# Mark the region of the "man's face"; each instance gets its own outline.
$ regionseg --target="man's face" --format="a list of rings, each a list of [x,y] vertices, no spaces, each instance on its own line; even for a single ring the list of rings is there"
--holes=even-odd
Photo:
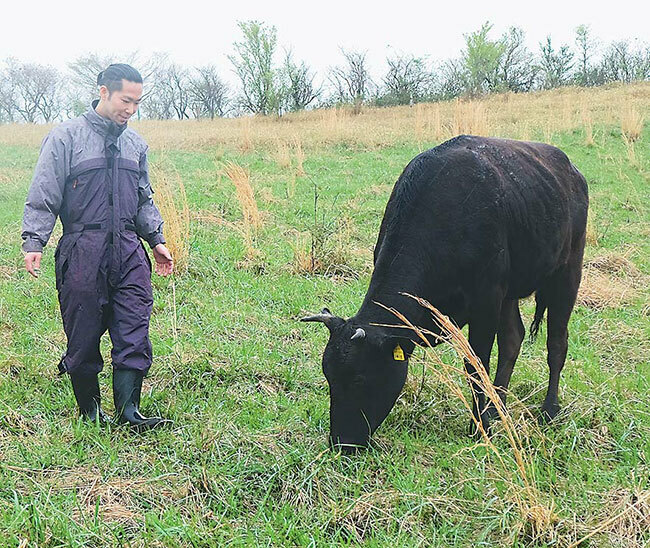
[[[105,86],[101,86],[100,91],[100,97],[103,104],[102,113],[111,120],[120,125],[127,123],[131,116],[137,111],[143,92],[143,84],[132,82],[122,79],[122,89],[114,91],[111,95]]]

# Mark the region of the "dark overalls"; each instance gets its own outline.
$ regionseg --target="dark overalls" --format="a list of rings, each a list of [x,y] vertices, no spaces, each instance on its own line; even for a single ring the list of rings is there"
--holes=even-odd
[[[66,351],[59,365],[60,372],[91,374],[100,372],[104,364],[99,347],[102,334],[108,329],[113,345],[111,356],[114,368],[147,371],[152,363],[152,350],[148,332],[152,307],[151,264],[139,237],[145,238],[152,247],[163,242],[161,216],[153,203],[148,174],[145,143],[135,132],[101,117],[92,107],[88,112],[55,128],[44,141],[25,209],[23,227],[24,251],[40,251],[49,239],[57,214],[63,223],[63,233],[55,253],[56,282],[63,323],[68,342]]]

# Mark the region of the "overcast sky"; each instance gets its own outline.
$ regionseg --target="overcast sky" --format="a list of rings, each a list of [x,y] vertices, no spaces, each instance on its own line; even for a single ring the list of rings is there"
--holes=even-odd
[[[169,52],[174,61],[190,66],[214,63],[229,80],[232,68],[226,56],[232,52],[232,42],[241,38],[236,21],[255,19],[277,27],[279,46],[292,48],[296,59],[302,59],[322,74],[329,67],[341,62],[340,47],[367,51],[372,75],[380,75],[385,66],[384,60],[391,52],[410,53],[436,61],[458,56],[463,46],[463,34],[476,30],[487,20],[493,23],[492,37],[496,38],[512,25],[524,28],[529,47],[537,52],[539,43],[550,33],[555,45],[574,42],[574,30],[580,24],[588,24],[596,38],[606,45],[614,39],[631,38],[650,41],[650,2],[639,0],[619,0],[612,2],[557,0],[478,1],[472,0],[412,2],[395,0],[389,3],[347,0],[332,0],[323,2],[295,1],[254,1],[242,0],[215,2],[147,0],[57,1],[12,0],[3,4],[0,13],[0,60],[12,56],[24,61],[32,61],[64,68],[65,63],[88,51],[121,53],[138,50],[145,55],[160,51]]]

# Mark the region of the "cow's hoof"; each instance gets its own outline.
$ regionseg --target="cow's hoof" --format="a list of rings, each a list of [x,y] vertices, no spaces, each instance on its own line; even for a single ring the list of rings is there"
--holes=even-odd
[[[560,410],[560,407],[557,403],[552,405],[543,405],[541,413],[538,419],[540,425],[545,425],[549,423],[556,417]]]

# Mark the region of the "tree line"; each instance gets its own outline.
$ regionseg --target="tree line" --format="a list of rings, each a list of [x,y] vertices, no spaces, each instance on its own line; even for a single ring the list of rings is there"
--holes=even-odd
[[[223,79],[221,71],[228,68],[211,65],[188,67],[172,62],[168,54],[156,54],[144,59],[136,53],[116,59],[96,52],[81,56],[68,64],[64,72],[50,66],[8,58],[0,68],[0,123],[23,122],[49,122],[80,115],[97,95],[96,76],[111,62],[127,62],[139,68],[146,83],[146,96],[139,115],[152,119],[199,119],[248,114],[277,115],[305,109],[350,104],[358,112],[364,104],[380,106],[402,105],[464,97],[477,97],[496,92],[523,92],[571,85],[596,86],[612,82],[644,81],[650,79],[650,45],[625,39],[602,44],[584,24],[576,28],[573,44],[555,45],[549,35],[536,52],[526,47],[524,30],[514,26],[497,38],[491,38],[492,25],[487,21],[478,30],[464,35],[465,45],[457,58],[431,64],[425,56],[393,53],[386,59],[387,69],[379,80],[373,79],[368,66],[367,51],[341,49],[341,60],[317,81],[317,75],[304,60],[297,60],[291,50],[279,51],[276,27],[257,21],[239,22],[240,37],[228,58],[239,85],[233,87]]]

